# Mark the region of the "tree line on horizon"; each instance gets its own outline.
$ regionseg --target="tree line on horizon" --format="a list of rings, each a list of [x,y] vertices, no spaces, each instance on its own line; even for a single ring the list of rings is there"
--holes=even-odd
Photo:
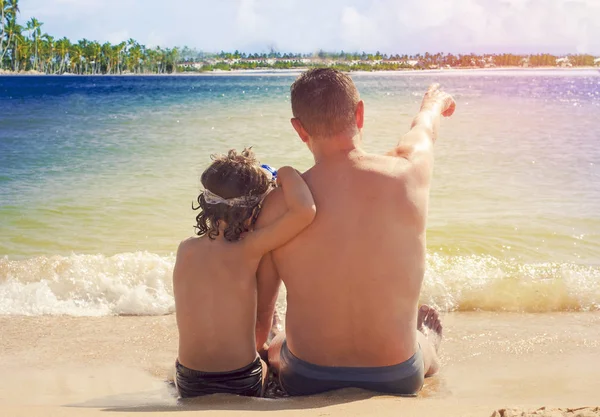
[[[65,73],[93,75],[100,74],[145,73],[171,73],[176,70],[178,58],[178,48],[148,48],[132,39],[113,45],[109,42],[101,43],[84,39],[74,42],[65,37],[58,39],[42,31],[43,23],[33,17],[22,26],[17,21],[17,16],[20,12],[19,7],[19,0],[0,0],[0,69],[17,72],[24,71],[35,71],[47,74],[61,74]]]
[[[84,39],[74,42],[65,37],[58,39],[42,31],[43,23],[33,17],[22,26],[17,21],[19,11],[19,0],[0,0],[0,69],[16,72],[35,71],[46,74],[83,74],[87,75],[132,73],[137,74],[160,74],[177,72],[267,68],[282,69],[331,65],[342,70],[392,70],[408,68],[417,69],[448,66],[453,67],[515,66],[546,67],[556,66],[559,57],[549,54],[526,55],[510,54],[457,54],[431,53],[409,55],[373,53],[326,52],[322,50],[311,54],[281,53],[272,48],[268,53],[223,52],[212,54],[187,47],[177,48],[147,47],[132,39],[114,45],[109,42],[101,43]],[[594,66],[595,56],[585,54],[569,55],[569,66]],[[311,60],[307,65],[306,58]]]
[[[501,67],[556,67],[562,57],[550,54],[543,54],[523,55],[506,53],[502,54],[475,54],[429,53],[409,55],[405,54],[383,54],[378,51],[374,54],[365,52],[359,53],[349,53],[342,51],[338,53],[332,53],[321,50],[315,53],[307,54],[282,53],[272,50],[272,52],[247,54],[236,51],[232,53],[222,51],[214,56],[218,62],[199,68],[203,70],[220,69],[248,69],[266,67],[285,69],[308,66],[301,60],[308,58],[314,60],[313,66],[328,65],[344,70],[364,70],[369,71],[378,70],[415,69],[425,69],[435,67],[442,68],[447,66],[455,68],[467,68],[492,66]],[[596,58],[592,55],[587,54],[567,55],[569,65],[574,67],[589,66],[594,66]],[[206,55],[189,48],[182,48],[180,64],[206,61]],[[276,60],[270,65],[264,65],[269,60]],[[334,61],[334,65],[324,64],[328,61]]]

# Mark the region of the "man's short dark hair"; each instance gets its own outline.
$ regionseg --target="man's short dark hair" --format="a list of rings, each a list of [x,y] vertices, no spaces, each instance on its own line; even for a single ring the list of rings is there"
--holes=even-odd
[[[304,128],[311,137],[318,138],[328,137],[340,134],[356,134],[356,123],[355,114],[357,105],[360,100],[359,94],[351,78],[347,75],[337,70],[330,68],[319,68],[307,71],[300,75],[291,87],[291,99],[293,116],[299,120]]]

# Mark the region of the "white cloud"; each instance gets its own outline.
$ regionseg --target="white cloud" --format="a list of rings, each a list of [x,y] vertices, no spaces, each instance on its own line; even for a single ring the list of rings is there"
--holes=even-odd
[[[127,41],[130,37],[129,32],[125,30],[119,30],[121,31],[112,32],[107,34],[106,37],[106,41],[107,41],[113,44],[118,44],[124,41]]]
[[[45,23],[44,30],[58,37],[83,38],[112,41],[124,34],[147,44],[160,44],[164,46],[187,45],[209,50],[267,50],[270,45],[276,45],[279,50],[309,52],[320,48],[331,50],[396,52],[400,53],[431,52],[526,52],[545,51],[557,53],[568,52],[588,52],[600,54],[600,0],[237,0],[233,1],[195,0],[51,0],[28,0],[21,2],[22,20],[35,16]]]
[[[243,33],[247,34],[251,34],[257,32],[260,28],[260,16],[256,12],[256,0],[239,0],[239,4],[238,6],[236,20],[238,27]]]
[[[342,11],[343,19],[355,21],[356,34],[364,27],[377,28],[369,33],[384,33],[377,39],[381,49],[396,51],[400,49],[412,52],[423,51],[483,52],[487,50],[506,51],[600,52],[600,20],[594,17],[600,15],[600,0],[447,0],[443,1],[431,0],[382,0],[374,2],[358,16],[354,13],[349,15],[347,10]],[[360,34],[363,44],[369,45],[372,34]],[[348,27],[342,27],[342,33],[347,33]]]
[[[376,24],[377,22],[362,15],[353,7],[346,7],[342,9],[341,18],[341,40],[345,45],[345,50],[366,50],[373,51],[382,48],[383,36]]]
[[[163,47],[168,47],[177,46],[175,45],[171,45],[169,44],[164,36],[155,32],[156,31],[153,31],[149,33],[149,34],[146,41],[145,42],[147,47],[154,47],[158,46]]]
[[[101,8],[112,0],[105,1],[101,0],[29,0],[27,1],[21,1],[19,6],[23,15],[28,12],[35,16],[40,15],[49,16],[65,17],[90,16],[102,9]]]

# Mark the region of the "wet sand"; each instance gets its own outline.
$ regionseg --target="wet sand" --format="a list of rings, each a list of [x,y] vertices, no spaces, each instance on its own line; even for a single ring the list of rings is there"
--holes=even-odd
[[[533,415],[600,416],[600,411],[593,408],[568,412],[567,408],[595,407],[600,405],[600,313],[523,314],[495,313],[453,313],[444,316],[444,340],[441,350],[443,369],[438,376],[428,379],[419,398],[398,398],[355,390],[341,391],[307,398],[267,399],[252,399],[218,395],[187,403],[177,402],[169,383],[177,348],[177,332],[173,315],[158,317],[112,317],[90,318],[60,317],[0,317],[0,416],[87,416],[112,414],[137,416],[159,412],[175,415],[185,415],[200,411],[209,411],[226,416],[246,415],[250,411],[266,411],[305,416],[399,415],[410,416],[490,416],[499,409],[515,409],[519,411],[497,411],[498,416],[522,415],[523,410],[562,407],[563,411],[542,410]]]

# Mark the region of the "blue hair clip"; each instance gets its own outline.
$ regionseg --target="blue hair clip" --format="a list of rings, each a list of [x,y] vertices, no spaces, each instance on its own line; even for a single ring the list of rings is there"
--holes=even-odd
[[[265,164],[264,164],[260,166],[262,168],[270,173],[271,173],[273,179],[276,179],[277,177],[277,170],[276,170],[270,166]]]

